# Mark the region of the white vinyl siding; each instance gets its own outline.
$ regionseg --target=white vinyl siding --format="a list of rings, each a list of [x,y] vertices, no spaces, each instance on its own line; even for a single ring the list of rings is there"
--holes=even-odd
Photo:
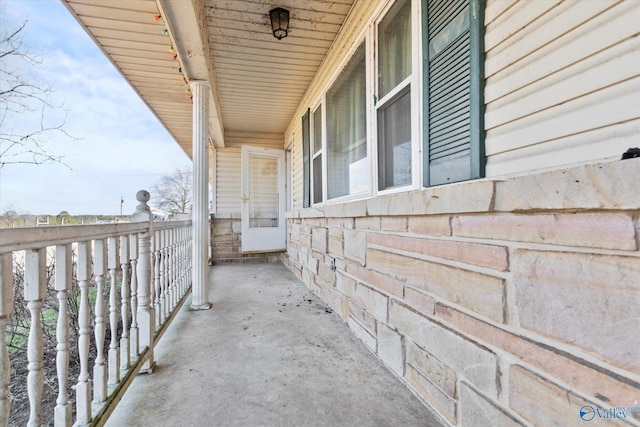
[[[275,134],[264,134],[249,132],[227,132],[225,135],[225,147],[216,149],[216,163],[215,167],[216,179],[216,200],[211,201],[216,204],[215,208],[216,216],[221,218],[228,217],[240,218],[241,208],[241,148],[242,144],[261,147],[283,149],[283,138]]]
[[[216,150],[216,182],[217,186],[216,193],[216,215],[220,217],[230,217],[234,214],[239,219],[241,210],[241,202],[240,198],[241,192],[241,148],[238,146],[221,148]]]
[[[640,133],[640,36],[640,1],[619,2],[591,0],[587,1],[541,1],[525,2],[490,0],[487,5],[485,18],[486,32],[485,88],[486,176],[495,176],[563,166],[620,157],[627,148],[637,146]]]
[[[302,143],[302,130],[301,121],[298,117],[296,121],[297,125],[293,133],[292,159],[293,183],[293,199],[292,204],[294,210],[302,207],[303,183],[303,166]]]
[[[487,0],[484,12],[485,77],[484,98],[484,145],[486,156],[486,178],[527,173],[534,170],[562,168],[586,163],[619,158],[628,148],[637,146],[640,133],[640,66],[640,1],[591,0],[587,1],[553,1]],[[357,1],[335,43],[304,96],[284,136],[294,137],[294,174],[295,208],[301,207],[301,158],[300,117],[325,93],[352,55],[368,27],[381,16],[388,2]]]

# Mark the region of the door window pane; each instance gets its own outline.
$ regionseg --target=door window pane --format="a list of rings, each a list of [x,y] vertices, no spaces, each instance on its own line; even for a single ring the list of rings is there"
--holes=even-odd
[[[379,57],[378,68],[378,84],[379,90],[378,97],[382,98],[411,74],[411,4],[409,0],[398,0],[378,25],[378,53]]]
[[[278,227],[279,207],[278,180],[278,159],[258,156],[250,156],[250,161],[249,169],[250,173],[249,182],[249,228]]]
[[[327,195],[329,199],[351,194],[367,191],[369,186],[367,154],[366,115],[366,74],[365,49],[363,42],[326,95],[327,123]]]

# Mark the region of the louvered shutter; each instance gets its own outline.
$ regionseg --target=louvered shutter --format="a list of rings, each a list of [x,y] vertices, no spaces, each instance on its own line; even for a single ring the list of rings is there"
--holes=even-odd
[[[303,207],[306,208],[310,206],[310,110],[309,108],[302,118],[302,140],[303,162]]]
[[[481,177],[484,172],[484,152],[482,140],[481,93],[483,76],[481,58],[482,13],[481,0],[424,0],[423,16],[425,60],[424,72],[425,78],[425,126],[424,137],[425,185],[435,185]]]

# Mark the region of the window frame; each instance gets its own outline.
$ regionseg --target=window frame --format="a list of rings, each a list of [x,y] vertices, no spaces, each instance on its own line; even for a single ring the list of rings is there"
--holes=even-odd
[[[319,206],[323,205],[326,199],[326,155],[324,155],[326,148],[326,112],[324,106],[324,92],[321,97],[310,110],[310,188],[310,206]],[[315,201],[315,159],[322,155],[320,168],[321,170],[321,196],[320,201]],[[315,139],[315,114],[320,109],[321,128],[320,149],[314,153],[317,142]]]
[[[378,5],[359,34],[349,46],[339,64],[331,73],[318,98],[309,110],[310,133],[309,162],[309,202],[307,207],[329,205],[395,193],[399,193],[447,183],[430,183],[429,134],[429,32],[428,0],[408,0],[411,5],[411,74],[380,98],[375,98],[379,92],[378,74],[379,70],[378,45],[379,25],[398,0],[388,0]],[[365,109],[366,155],[368,171],[368,189],[360,192],[329,198],[328,170],[329,156],[327,96],[358,50],[363,44],[365,53]],[[411,183],[380,189],[379,174],[379,134],[378,113],[404,95],[407,88],[410,93],[411,137]],[[470,87],[471,95],[469,106],[471,112],[470,161],[471,175],[455,182],[483,178],[485,173],[484,118],[484,101],[482,96],[484,81],[484,16],[485,0],[467,0],[469,5],[470,23],[469,59],[470,63]],[[315,158],[322,155],[322,201],[314,201],[313,166]],[[317,153],[311,152],[315,149],[313,115],[319,107],[321,111],[322,125],[321,149]]]
[[[372,124],[375,142],[374,147],[375,151],[372,167],[372,179],[374,183],[374,196],[410,191],[422,187],[422,118],[421,109],[423,85],[422,80],[422,30],[421,26],[422,6],[421,0],[406,0],[410,3],[411,13],[411,74],[389,91],[381,99],[377,98],[380,90],[377,76],[380,71],[378,54],[379,42],[378,28],[381,23],[398,0],[389,1],[373,23],[371,30],[375,41],[374,53],[371,59],[375,71],[374,90],[374,104],[372,114]],[[379,156],[378,147],[380,143],[378,116],[379,111],[395,102],[408,87],[410,92],[411,138],[411,182],[408,184],[379,189]]]
[[[372,76],[373,70],[370,58],[372,46],[370,33],[369,29],[370,25],[367,25],[364,31],[354,42],[348,51],[343,60],[332,75],[328,83],[322,92],[323,112],[323,138],[325,142],[324,146],[323,175],[324,205],[338,204],[348,201],[364,199],[372,195],[372,153],[372,121],[371,117],[373,93],[372,82]],[[360,192],[329,198],[328,185],[328,164],[329,142],[327,128],[328,128],[327,95],[338,80],[342,73],[347,67],[361,46],[364,46],[365,54],[365,122],[367,162],[369,171],[367,178],[368,182],[368,189]]]

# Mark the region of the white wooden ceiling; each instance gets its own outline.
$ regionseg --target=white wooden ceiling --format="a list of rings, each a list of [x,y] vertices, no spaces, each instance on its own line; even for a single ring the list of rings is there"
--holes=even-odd
[[[212,83],[214,101],[211,117],[212,124],[219,126],[217,135],[227,132],[257,132],[283,134],[295,110],[352,7],[352,0],[159,0],[62,0],[111,61],[153,111],[186,152],[191,156],[191,100],[183,79],[201,78],[194,64],[195,58],[200,54],[207,77]],[[290,10],[289,37],[279,40],[272,36],[268,13],[275,6]],[[199,27],[205,29],[206,34],[198,34]]]

